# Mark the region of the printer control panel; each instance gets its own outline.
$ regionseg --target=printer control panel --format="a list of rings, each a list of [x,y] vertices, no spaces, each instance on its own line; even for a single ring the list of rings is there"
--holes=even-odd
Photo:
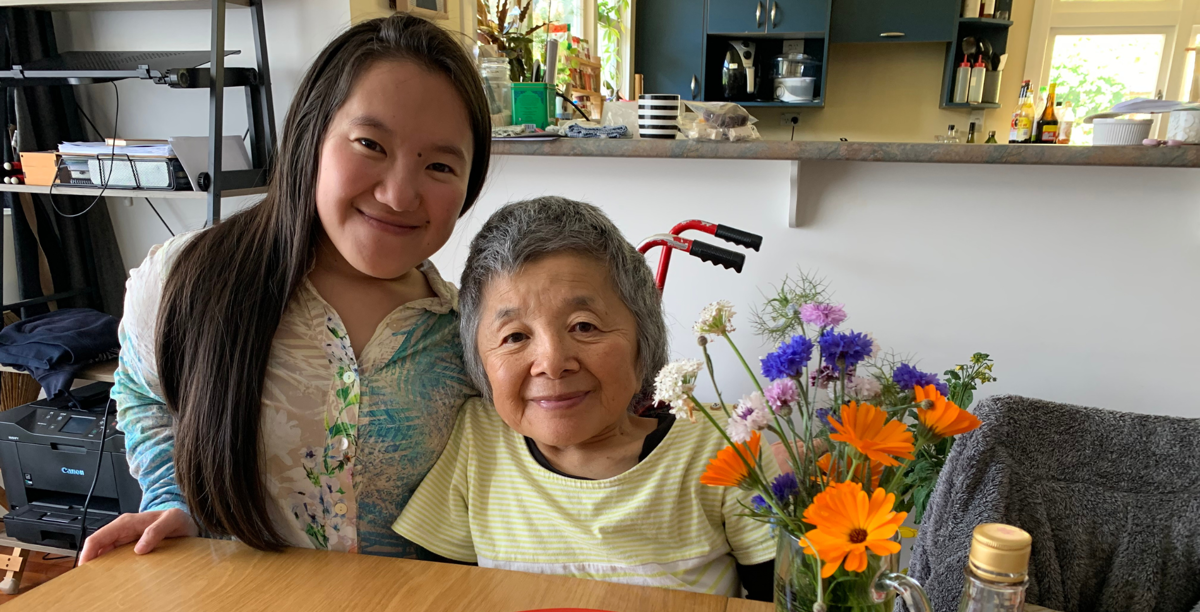
[[[101,437],[103,427],[102,414],[90,414],[79,411],[70,411],[45,408],[38,408],[35,413],[31,424],[30,433],[45,435],[50,435],[91,440],[97,440]],[[116,424],[116,416],[110,414],[109,418],[108,431],[110,435],[117,433]]]

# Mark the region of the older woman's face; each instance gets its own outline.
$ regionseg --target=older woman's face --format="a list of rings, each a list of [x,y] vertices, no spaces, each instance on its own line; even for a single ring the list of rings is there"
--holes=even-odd
[[[569,252],[545,256],[510,276],[490,280],[483,297],[477,344],[492,389],[495,407],[503,420],[514,430],[543,444],[561,447],[575,445],[602,435],[625,418],[630,402],[640,386],[640,377],[636,371],[637,347],[637,321],[615,289],[604,264],[593,258]]]

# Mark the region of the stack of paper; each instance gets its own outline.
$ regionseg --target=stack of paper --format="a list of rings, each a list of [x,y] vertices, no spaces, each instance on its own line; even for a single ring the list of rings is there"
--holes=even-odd
[[[117,146],[103,142],[64,142],[58,146],[59,154],[66,155],[91,156],[100,155],[115,155],[120,156],[124,155],[146,157],[174,157],[175,153],[170,143],[152,144],[140,144]]]

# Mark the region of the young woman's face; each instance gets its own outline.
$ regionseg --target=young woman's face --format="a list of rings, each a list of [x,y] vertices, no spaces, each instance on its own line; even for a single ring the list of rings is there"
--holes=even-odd
[[[466,106],[447,78],[407,61],[380,61],[368,67],[358,78],[345,102],[332,119],[321,148],[316,194],[318,215],[326,236],[345,260],[358,271],[378,279],[396,279],[436,252],[448,239],[464,203],[472,161],[473,139]]]

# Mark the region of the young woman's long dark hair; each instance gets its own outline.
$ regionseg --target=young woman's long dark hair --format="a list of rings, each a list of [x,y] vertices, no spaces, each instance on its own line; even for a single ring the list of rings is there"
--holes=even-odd
[[[490,117],[486,98],[473,61],[452,35],[426,20],[404,14],[355,24],[324,48],[302,80],[288,112],[265,200],[194,237],[181,251],[166,280],[158,318],[156,351],[164,398],[176,421],[174,460],[176,480],[196,521],[215,534],[230,535],[259,550],[277,550],[286,544],[270,518],[260,464],[261,397],[272,341],[286,306],[313,264],[319,232],[315,198],[319,155],[326,130],[357,78],[372,63],[382,60],[407,60],[448,78],[467,106],[474,143],[464,213],[479,196],[490,161]]]

